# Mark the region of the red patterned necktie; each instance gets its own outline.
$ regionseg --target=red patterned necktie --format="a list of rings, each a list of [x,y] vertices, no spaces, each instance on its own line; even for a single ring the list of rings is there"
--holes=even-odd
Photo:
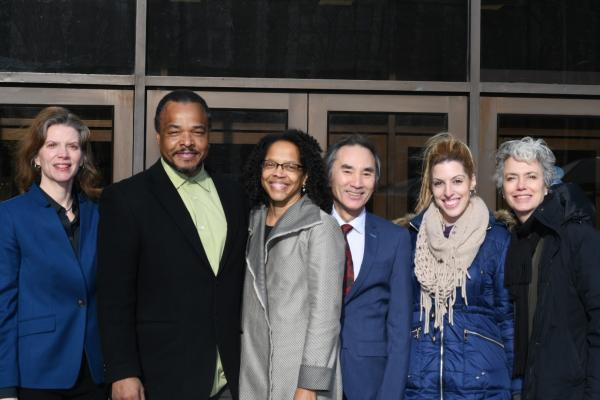
[[[348,233],[353,229],[352,225],[348,224],[342,224],[341,228],[344,234],[345,242],[345,267],[343,285],[343,294],[346,295],[348,294],[354,282],[354,276],[353,263],[352,256],[347,237]]]

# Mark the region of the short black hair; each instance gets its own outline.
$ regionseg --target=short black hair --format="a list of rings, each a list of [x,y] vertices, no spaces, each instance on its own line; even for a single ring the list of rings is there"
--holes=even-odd
[[[300,162],[307,177],[305,187],[307,196],[325,212],[331,212],[332,206],[332,198],[322,156],[322,150],[318,142],[312,136],[299,130],[289,129],[282,133],[274,133],[264,136],[253,149],[246,163],[243,174],[243,180],[251,207],[255,207],[261,204],[269,205],[269,197],[261,185],[262,163],[270,146],[277,141],[287,141],[297,146],[300,154]]]
[[[365,148],[370,151],[375,161],[375,165],[376,169],[375,174],[376,179],[375,182],[378,183],[381,176],[381,162],[374,144],[366,136],[359,134],[353,134],[346,136],[334,144],[329,146],[325,159],[328,176],[330,179],[333,165],[337,156],[337,152],[344,146],[360,146]]]
[[[158,104],[156,110],[154,120],[155,131],[160,134],[160,118],[162,111],[167,103],[171,101],[179,103],[195,103],[200,105],[204,111],[208,119],[209,129],[211,124],[211,114],[206,102],[200,95],[190,90],[181,89],[179,90],[174,90],[163,97]]]

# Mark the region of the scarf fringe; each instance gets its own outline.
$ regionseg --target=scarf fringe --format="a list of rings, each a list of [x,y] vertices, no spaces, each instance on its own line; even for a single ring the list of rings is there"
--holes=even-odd
[[[420,318],[422,322],[425,314],[424,333],[429,333],[431,312],[434,307],[434,329],[443,329],[446,314],[449,322],[453,326],[453,310],[458,294],[457,288],[461,288],[460,295],[468,306],[466,286],[467,281],[470,277],[467,271],[474,259],[484,239],[489,221],[489,212],[483,201],[477,197],[472,197],[466,210],[456,223],[448,239],[443,236],[443,221],[441,213],[433,202],[425,212],[417,238],[415,257],[415,273],[421,287],[420,300]]]

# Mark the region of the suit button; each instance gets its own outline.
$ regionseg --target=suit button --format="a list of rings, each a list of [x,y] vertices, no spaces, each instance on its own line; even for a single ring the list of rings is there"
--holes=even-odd
[[[78,306],[81,307],[85,307],[86,305],[86,301],[82,299],[78,299],[77,302]]]

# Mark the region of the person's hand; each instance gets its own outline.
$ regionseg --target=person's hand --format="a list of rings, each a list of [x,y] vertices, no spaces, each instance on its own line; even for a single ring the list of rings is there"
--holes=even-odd
[[[119,380],[112,383],[112,393],[111,398],[114,400],[144,400],[144,389],[142,384],[139,378],[136,377],[132,377]]]
[[[315,391],[301,388],[297,388],[294,395],[294,400],[316,400],[317,398],[316,393]]]

